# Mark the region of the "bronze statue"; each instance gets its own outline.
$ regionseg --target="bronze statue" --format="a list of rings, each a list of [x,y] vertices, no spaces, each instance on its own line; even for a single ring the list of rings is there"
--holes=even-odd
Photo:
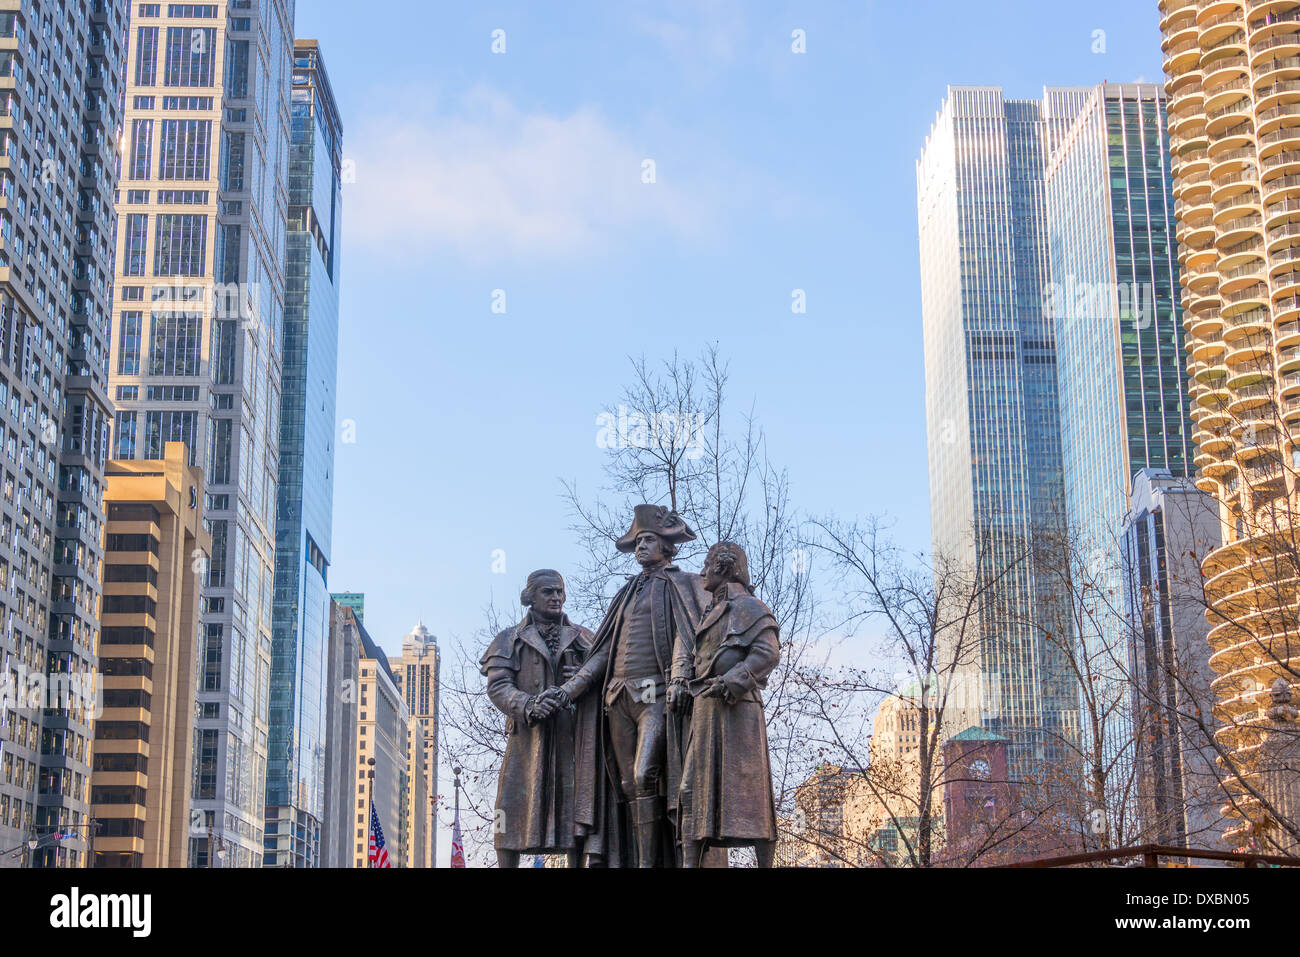
[[[604,844],[608,865],[677,866],[676,833],[667,811],[675,812],[684,740],[684,714],[666,712],[666,693],[675,647],[692,648],[705,596],[700,578],[670,564],[678,545],[695,539],[695,534],[678,515],[661,506],[636,505],[631,529],[615,543],[620,552],[633,552],[643,571],[629,580],[615,597],[594,638],[591,654],[580,670],[559,689],[561,702],[579,701],[594,690],[605,707],[581,748],[590,747],[593,773],[580,777],[578,802],[587,817],[602,818],[595,828]]]
[[[500,769],[493,838],[500,867],[517,867],[520,854],[567,854],[570,867],[580,866],[583,844],[575,818],[575,736],[578,716],[559,691],[560,682],[576,673],[592,646],[593,632],[572,624],[563,612],[565,593],[562,575],[544,568],[529,575],[520,602],[530,609],[520,624],[499,633],[481,658],[480,669],[487,679],[487,692],[494,705],[508,716],[506,749]]]
[[[779,658],[779,628],[769,608],[752,594],[745,551],[732,542],[719,542],[708,551],[703,570],[704,586],[714,597],[691,641],[680,635],[674,653],[668,704],[676,712],[693,700],[679,792],[675,794],[684,867],[698,867],[707,849],[754,845],[760,867],[772,867],[776,843],[776,820],[761,690]]]

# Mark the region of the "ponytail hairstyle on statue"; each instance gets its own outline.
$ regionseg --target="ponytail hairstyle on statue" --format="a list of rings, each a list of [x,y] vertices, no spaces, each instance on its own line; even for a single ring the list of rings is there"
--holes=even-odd
[[[564,579],[558,571],[551,569],[540,569],[530,573],[520,596],[521,605],[531,608],[535,600],[537,588],[547,579],[557,579],[562,589],[564,585]]]
[[[716,544],[710,548],[705,560],[706,565],[716,557],[727,569],[728,580],[739,583],[753,596],[754,590],[751,584],[748,568],[746,552],[735,542],[723,541]]]

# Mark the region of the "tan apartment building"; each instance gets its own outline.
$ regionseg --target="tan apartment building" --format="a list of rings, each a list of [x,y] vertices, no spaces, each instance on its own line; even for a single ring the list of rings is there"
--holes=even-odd
[[[1300,634],[1297,611],[1300,552],[1295,527],[1300,456],[1300,2],[1288,0],[1162,0],[1159,4],[1174,181],[1183,315],[1197,449],[1197,486],[1217,499],[1222,544],[1203,557],[1204,602],[1209,629],[1212,706],[1225,794],[1226,841],[1240,847],[1293,851],[1297,842],[1277,822],[1295,802],[1299,768],[1276,766],[1277,756],[1294,754],[1295,722],[1276,722],[1269,713],[1274,696],[1290,698]]]
[[[423,831],[424,857],[428,864],[418,866],[433,866],[437,855],[436,798],[438,791],[438,702],[440,654],[436,639],[420,621],[403,639],[401,656],[388,659],[398,689],[414,721],[421,726],[421,750],[420,769],[424,799],[420,825]]]
[[[410,778],[411,716],[399,692],[386,655],[374,642],[349,609],[346,613],[355,627],[360,643],[356,708],[357,720],[355,837],[353,867],[368,867],[369,796],[371,787],[369,760],[374,759],[373,800],[383,830],[391,867],[406,867],[411,837],[409,825],[411,814],[412,788]]]
[[[428,789],[428,754],[423,726],[417,717],[411,716],[408,722],[408,798],[405,808],[405,829],[409,837],[406,849],[405,866],[411,868],[424,868],[432,866],[432,860],[429,856],[430,846],[430,833],[433,823]]]
[[[104,498],[106,529],[99,661],[104,707],[94,726],[91,803],[96,830],[93,843],[94,867],[186,867],[190,817],[191,772],[201,578],[210,550],[210,538],[202,523],[203,476],[201,470],[189,465],[185,443],[167,442],[162,460],[109,460]]]

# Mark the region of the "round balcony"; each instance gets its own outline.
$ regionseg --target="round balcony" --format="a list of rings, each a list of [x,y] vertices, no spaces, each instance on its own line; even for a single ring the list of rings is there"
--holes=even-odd
[[[1291,397],[1282,399],[1280,403],[1280,409],[1283,420],[1290,426],[1300,424],[1300,397]]]
[[[1265,146],[1271,146],[1275,142],[1285,141],[1300,136],[1300,130],[1293,130],[1291,134],[1276,141],[1269,138],[1272,133],[1281,132],[1284,127],[1300,125],[1300,102],[1283,102],[1265,110],[1258,110],[1255,114],[1256,141]],[[1207,132],[1214,133],[1207,121]]]
[[[1284,397],[1300,395],[1300,344],[1294,344],[1275,348],[1275,365],[1277,372],[1277,382],[1280,395]]]
[[[1300,173],[1300,149],[1285,149],[1277,147],[1272,147],[1273,152],[1261,155],[1259,160],[1262,173],[1262,178],[1266,181],[1282,176]]]
[[[1207,339],[1216,335],[1221,335],[1224,325],[1220,310],[1212,309],[1208,311],[1188,312],[1185,316],[1185,326],[1191,335],[1199,339]]]
[[[1195,26],[1198,6],[1198,0],[1162,0],[1159,7],[1160,11],[1160,27],[1162,34],[1167,36],[1171,31],[1183,29],[1185,25]]]
[[[1197,369],[1197,373],[1193,373],[1189,367],[1189,373],[1195,378],[1199,378],[1213,365],[1217,362],[1221,364],[1225,349],[1221,332],[1217,331],[1204,337],[1191,337],[1188,343],[1188,347]]]
[[[1272,304],[1275,343],[1279,345],[1290,344],[1291,338],[1295,331],[1294,327],[1300,319],[1300,297],[1274,297]]]
[[[1203,171],[1179,177],[1174,180],[1173,194],[1176,201],[1184,202],[1188,205],[1197,205],[1206,203],[1210,194],[1211,181],[1209,173]]]
[[[1203,29],[1209,29],[1226,21],[1230,21],[1239,25],[1243,25],[1242,10],[1242,0],[1203,0],[1198,5],[1196,20],[1199,27]]]
[[[1212,137],[1221,137],[1228,135],[1226,131],[1238,126],[1252,116],[1253,106],[1244,80],[1233,82],[1233,87],[1223,96],[1212,98],[1207,97],[1207,103],[1222,104],[1207,109],[1201,118],[1205,125],[1205,132]],[[1171,129],[1177,128],[1180,135],[1191,137],[1195,128],[1194,123],[1198,118],[1195,114],[1185,118],[1182,124],[1175,128],[1171,123]],[[1189,120],[1194,125],[1187,125]]]
[[[1212,130],[1207,123],[1208,150],[1211,162],[1215,161],[1217,157],[1227,152],[1255,145],[1255,130],[1253,118],[1239,114],[1229,118],[1233,121],[1225,124],[1219,124]]]
[[[1198,473],[1194,478],[1194,484],[1196,488],[1210,496],[1218,496],[1220,487],[1218,481]]]
[[[1212,412],[1222,412],[1229,411],[1230,394],[1226,386],[1226,377],[1214,381],[1199,383],[1194,396],[1197,405]]]
[[[1238,154],[1245,152],[1253,154],[1253,148],[1243,150],[1217,156],[1210,179],[1210,201],[1216,206],[1243,192],[1259,189],[1259,177],[1253,157],[1248,162],[1242,159],[1236,158]],[[1235,157],[1225,162],[1225,155]]]
[[[1285,302],[1294,299],[1300,292],[1300,269],[1295,268],[1294,264],[1285,263],[1271,273],[1270,278],[1274,299]]]
[[[1231,293],[1221,293],[1222,305],[1221,313],[1225,321],[1234,316],[1263,308],[1267,305],[1269,297],[1269,289],[1267,284],[1260,280],[1252,284]],[[1227,328],[1225,328],[1225,339],[1227,335]]]
[[[1217,251],[1222,255],[1224,250],[1236,248],[1249,240],[1263,235],[1263,216],[1259,210],[1253,210],[1250,214],[1215,224],[1212,240]],[[1199,231],[1189,228],[1187,245],[1197,245],[1200,235]],[[1189,227],[1196,224],[1189,222]]]
[[[1268,231],[1268,246],[1270,250],[1279,248],[1300,239],[1300,219],[1287,222],[1282,222]]]
[[[1261,186],[1266,204],[1273,203],[1286,198],[1293,198],[1300,203],[1300,172],[1286,175],[1276,175],[1264,180]]]
[[[1263,214],[1266,231],[1270,236],[1274,230],[1287,223],[1300,220],[1300,199],[1286,196],[1264,205]]]
[[[1295,20],[1287,21],[1283,20],[1263,24],[1251,33],[1249,44],[1249,52],[1252,65],[1267,60],[1276,60],[1300,55],[1300,30]]]
[[[1217,51],[1199,56],[1198,62],[1189,62],[1188,51],[1182,50],[1176,56],[1166,56],[1166,72],[1171,73],[1200,72],[1201,76],[1201,91],[1213,91],[1237,79],[1249,77],[1250,65],[1244,51]]]
[[[1260,191],[1254,186],[1247,186],[1214,203],[1212,216],[1215,226],[1225,230],[1231,222],[1254,214],[1258,211],[1261,201]]]
[[[1278,107],[1300,101],[1300,79],[1281,77],[1273,77],[1268,80],[1256,84],[1254,91],[1254,108],[1257,114],[1264,114]]]
[[[1218,252],[1209,244],[1198,248],[1190,247],[1180,243],[1178,251],[1179,264],[1182,269],[1198,270],[1206,268],[1216,268],[1218,261]]]
[[[1243,334],[1229,340],[1226,329],[1224,339],[1226,350],[1222,360],[1231,375],[1240,374],[1243,369],[1253,367],[1260,372],[1271,372],[1273,349],[1268,315],[1264,313],[1251,321],[1250,327],[1256,330],[1255,334]],[[1240,333],[1241,329],[1231,330]]]
[[[1174,160],[1174,169],[1176,177],[1193,176],[1202,173],[1209,173],[1209,161],[1208,150],[1202,146],[1198,149],[1188,149],[1176,154]]]
[[[1235,386],[1229,390],[1228,413],[1240,420],[1249,410],[1261,407],[1271,402],[1274,390],[1271,380],[1257,374],[1251,374],[1249,383]]]
[[[1242,363],[1234,365],[1228,364],[1225,356],[1225,366],[1227,370],[1226,385],[1230,392],[1237,392],[1248,391],[1263,379],[1269,379],[1271,388],[1271,379],[1274,373],[1272,366],[1272,358],[1269,354],[1262,357],[1251,359],[1245,359]]]
[[[1193,434],[1194,442],[1201,451],[1214,455],[1217,459],[1221,459],[1223,454],[1231,450],[1233,441],[1229,434],[1221,429],[1213,430],[1197,428]]]

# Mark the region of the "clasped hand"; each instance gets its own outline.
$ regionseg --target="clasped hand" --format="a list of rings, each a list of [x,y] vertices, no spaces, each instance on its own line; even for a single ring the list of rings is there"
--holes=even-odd
[[[568,697],[560,687],[551,687],[528,699],[525,712],[534,720],[546,720],[560,709],[571,705]]]

